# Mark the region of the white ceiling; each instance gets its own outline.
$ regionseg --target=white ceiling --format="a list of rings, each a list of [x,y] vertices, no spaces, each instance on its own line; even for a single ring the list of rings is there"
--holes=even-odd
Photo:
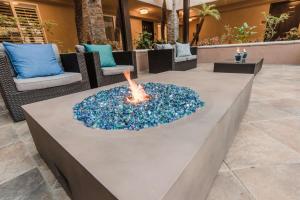
[[[190,0],[190,6],[195,6],[205,3],[217,1],[215,0]],[[158,6],[160,6],[161,7],[163,3],[163,0],[138,0],[141,1]],[[176,9],[178,10],[183,8],[183,0],[175,0],[176,5]],[[167,5],[167,9],[172,9],[172,0],[166,0]]]

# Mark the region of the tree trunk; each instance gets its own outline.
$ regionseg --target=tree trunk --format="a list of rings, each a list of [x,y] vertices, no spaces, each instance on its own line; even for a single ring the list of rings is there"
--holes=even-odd
[[[168,37],[167,35],[168,42],[173,43],[175,43],[177,41],[179,33],[179,21],[178,16],[176,10],[176,5],[175,0],[172,0],[172,10],[169,15],[168,18]]]
[[[196,26],[196,32],[193,37],[193,39],[190,44],[192,47],[196,41],[196,45],[199,39],[199,35],[201,31],[204,21],[204,17],[202,17],[200,21]]]
[[[80,43],[84,43],[83,28],[83,23],[82,6],[82,0],[74,0],[75,12],[75,18],[76,26],[78,41]]]
[[[87,42],[98,43],[102,43],[107,41],[105,29],[101,0],[82,0],[82,5],[81,3],[82,9],[82,18],[83,24],[82,22],[83,41]]]
[[[161,21],[161,38],[164,42],[165,40],[165,27],[167,19],[167,11],[166,0],[164,0],[163,3],[162,9],[162,13],[160,14],[162,14]]]

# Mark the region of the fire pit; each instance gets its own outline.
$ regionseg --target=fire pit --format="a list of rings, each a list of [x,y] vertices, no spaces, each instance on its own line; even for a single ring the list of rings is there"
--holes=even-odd
[[[204,106],[204,102],[200,100],[199,95],[194,91],[186,87],[180,87],[172,84],[150,83],[139,85],[130,79],[130,73],[124,73],[129,83],[129,87],[125,86],[116,87],[108,90],[101,91],[96,94],[85,99],[80,103],[76,104],[73,108],[74,116],[77,120],[82,121],[87,127],[98,128],[109,130],[116,129],[139,130],[145,128],[157,126],[160,124],[166,124],[196,112],[196,110]]]
[[[181,72],[170,71],[145,77],[142,82],[150,82],[154,80],[160,83],[169,84],[191,88],[205,99],[205,108],[179,120],[153,128],[143,128],[136,134],[129,130],[109,130],[88,128],[74,119],[73,108],[77,103],[98,92],[112,88],[116,90],[117,85],[99,88],[30,104],[23,107],[28,125],[38,151],[49,167],[72,199],[105,200],[199,200],[205,199],[229,148],[234,138],[247,107],[249,101],[253,79],[253,75],[245,74],[229,74],[193,71]],[[144,84],[145,91],[151,96],[147,103],[154,102],[155,98],[146,84]],[[132,95],[125,86],[126,95]],[[122,100],[127,106],[126,96]]]

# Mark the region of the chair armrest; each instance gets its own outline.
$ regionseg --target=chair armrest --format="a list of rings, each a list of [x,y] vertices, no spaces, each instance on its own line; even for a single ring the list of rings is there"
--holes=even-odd
[[[0,89],[3,96],[11,95],[18,92],[16,88],[16,87],[15,83],[11,74],[11,71],[7,62],[9,62],[8,61],[5,55],[0,55]]]
[[[172,70],[175,58],[174,57],[174,50],[172,49],[165,49],[161,50],[149,50],[148,53],[149,71],[151,73],[159,73],[165,71]]]
[[[86,63],[89,79],[91,87],[92,88],[97,88],[99,84],[101,81],[103,74],[103,72],[101,68],[100,60],[100,56],[98,52],[91,52],[87,53],[84,53],[84,55]]]
[[[116,51],[118,52],[113,52],[113,56],[115,60],[117,65],[135,65],[134,55],[133,57],[134,52],[130,51]]]
[[[117,52],[113,52],[113,55],[117,65],[130,65],[134,66],[133,76],[136,78],[137,76],[137,68],[136,57],[136,53],[132,51],[115,51]]]
[[[87,68],[84,55],[83,53],[71,53],[69,54],[61,54],[62,66],[63,64],[64,71],[69,72],[76,72],[81,73],[82,77],[82,78],[84,81],[88,81],[89,79],[88,80]]]
[[[197,55],[197,51],[198,47],[191,47],[191,51],[192,55]]]

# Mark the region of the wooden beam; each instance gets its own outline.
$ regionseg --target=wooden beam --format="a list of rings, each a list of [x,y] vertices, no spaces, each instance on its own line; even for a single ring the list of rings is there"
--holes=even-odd
[[[189,43],[189,25],[190,9],[190,0],[183,0],[183,42],[185,43]]]
[[[129,51],[133,49],[132,40],[131,30],[130,19],[128,3],[128,0],[118,0],[119,6],[120,18],[121,26],[121,30],[123,49],[125,51]]]

